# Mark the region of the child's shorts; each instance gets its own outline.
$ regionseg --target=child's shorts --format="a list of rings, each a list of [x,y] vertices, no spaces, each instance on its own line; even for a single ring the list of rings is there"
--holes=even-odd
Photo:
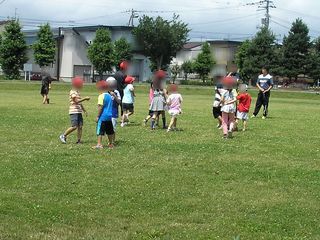
[[[171,117],[177,117],[182,113],[178,110],[169,110],[168,112]]]
[[[76,113],[78,114],[70,114],[70,118],[71,124],[72,127],[76,127],[83,126],[83,117],[81,113]]]
[[[115,133],[116,130],[118,118],[112,118],[112,123],[114,131]]]
[[[97,123],[97,127],[96,132],[98,136],[111,135],[113,135],[115,133],[114,130],[113,125],[111,120],[107,121],[100,121]]]
[[[236,118],[242,120],[248,120],[249,119],[249,115],[248,112],[243,112],[237,111],[237,113]]]
[[[215,119],[216,119],[221,116],[222,116],[221,107],[213,107],[212,112]]]
[[[122,103],[122,105],[123,111],[127,111],[132,112],[134,111],[134,104]]]

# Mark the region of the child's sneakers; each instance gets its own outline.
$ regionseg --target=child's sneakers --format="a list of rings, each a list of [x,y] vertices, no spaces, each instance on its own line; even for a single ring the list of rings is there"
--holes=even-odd
[[[59,137],[60,141],[64,144],[68,143],[66,142],[66,138],[64,134],[61,134]]]
[[[108,147],[110,149],[114,149],[114,144],[109,144]]]
[[[266,118],[266,116],[263,116],[262,119],[265,120]]]
[[[99,150],[99,149],[103,149],[103,146],[101,145],[95,145],[97,146],[93,146],[92,149]]]

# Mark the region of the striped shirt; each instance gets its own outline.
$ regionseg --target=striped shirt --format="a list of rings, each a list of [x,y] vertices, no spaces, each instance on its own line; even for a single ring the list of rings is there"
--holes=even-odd
[[[77,103],[73,100],[77,99],[81,99],[79,91],[75,90],[71,90],[69,94],[69,99],[70,105],[69,110],[69,114],[79,114],[80,112],[80,115],[83,111],[81,103]]]
[[[263,74],[259,75],[257,82],[262,89],[266,90],[271,86],[273,86],[273,77],[269,74],[265,75],[265,77]]]

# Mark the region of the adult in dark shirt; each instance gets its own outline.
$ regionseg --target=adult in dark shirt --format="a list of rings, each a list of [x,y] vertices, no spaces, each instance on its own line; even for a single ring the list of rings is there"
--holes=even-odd
[[[114,78],[116,79],[117,83],[117,89],[119,92],[122,100],[124,95],[124,91],[123,91],[126,85],[125,82],[126,77],[127,77],[128,63],[125,61],[124,61],[119,64],[119,66],[120,70],[115,73]],[[123,115],[122,103],[120,104],[121,108],[121,115]]]
[[[43,104],[49,104],[49,98],[48,96],[50,88],[51,90],[51,85],[52,79],[50,75],[51,74],[46,73],[42,74],[42,82],[40,95],[41,94],[43,98]]]

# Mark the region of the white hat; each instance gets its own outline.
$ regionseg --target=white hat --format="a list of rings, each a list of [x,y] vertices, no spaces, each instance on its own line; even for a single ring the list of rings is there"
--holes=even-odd
[[[109,83],[112,83],[116,82],[116,79],[113,77],[109,77],[105,80]]]

